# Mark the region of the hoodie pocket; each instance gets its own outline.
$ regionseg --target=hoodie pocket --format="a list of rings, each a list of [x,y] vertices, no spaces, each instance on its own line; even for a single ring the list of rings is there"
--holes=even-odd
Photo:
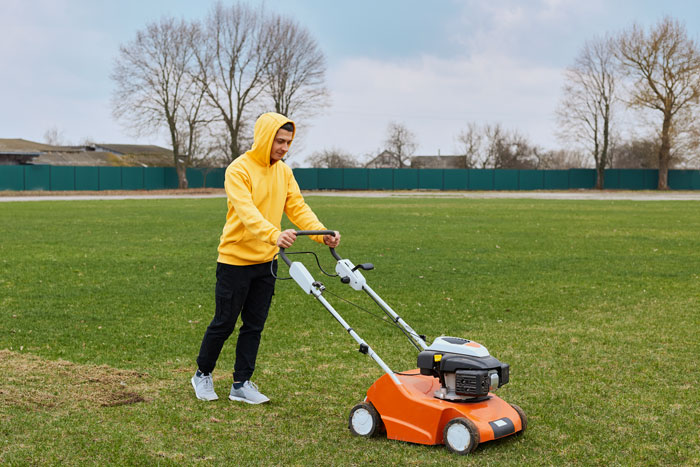
[[[233,225],[226,225],[223,231],[221,245],[230,244],[237,244],[241,242],[244,238],[247,231],[241,223],[238,223]]]

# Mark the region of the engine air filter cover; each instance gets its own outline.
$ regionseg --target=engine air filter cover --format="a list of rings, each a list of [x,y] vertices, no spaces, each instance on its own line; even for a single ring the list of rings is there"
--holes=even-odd
[[[477,397],[488,395],[491,383],[491,378],[489,371],[479,370],[457,370],[455,376],[455,393],[461,395],[465,395]]]

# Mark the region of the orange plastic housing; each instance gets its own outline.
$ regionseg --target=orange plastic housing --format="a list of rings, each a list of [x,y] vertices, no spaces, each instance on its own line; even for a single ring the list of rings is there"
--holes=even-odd
[[[465,417],[474,422],[479,431],[481,443],[495,439],[494,432],[489,422],[493,422],[507,417],[514,425],[514,431],[504,436],[516,433],[522,430],[521,420],[517,412],[505,401],[491,393],[489,399],[479,402],[452,402],[435,398],[433,393],[441,387],[438,379],[431,376],[420,375],[418,369],[406,373],[416,373],[416,376],[396,375],[403,384],[397,385],[388,374],[383,375],[367,391],[367,401],[371,402],[379,413],[386,428],[388,438],[397,440],[429,445],[443,444],[443,429],[450,420],[457,417]]]

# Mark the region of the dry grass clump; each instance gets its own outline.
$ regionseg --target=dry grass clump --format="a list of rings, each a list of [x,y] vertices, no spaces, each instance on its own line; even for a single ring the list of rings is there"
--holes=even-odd
[[[29,410],[60,409],[69,409],[86,405],[92,407],[99,406],[106,407],[124,405],[147,401],[142,394],[146,388],[146,375],[135,371],[114,368],[107,366],[82,365],[63,360],[51,361],[29,354],[6,350],[0,350],[0,371],[3,375],[3,380],[0,386],[0,405],[22,407]]]

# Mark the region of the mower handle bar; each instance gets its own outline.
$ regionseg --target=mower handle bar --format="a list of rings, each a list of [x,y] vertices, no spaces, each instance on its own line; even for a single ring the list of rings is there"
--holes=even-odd
[[[335,236],[335,231],[329,230],[301,230],[294,233],[298,236],[303,235],[328,235]],[[284,261],[288,266],[291,266],[291,261],[285,253],[285,248],[280,247],[279,255]],[[342,258],[336,253],[334,248],[329,248],[332,255],[339,262]]]

